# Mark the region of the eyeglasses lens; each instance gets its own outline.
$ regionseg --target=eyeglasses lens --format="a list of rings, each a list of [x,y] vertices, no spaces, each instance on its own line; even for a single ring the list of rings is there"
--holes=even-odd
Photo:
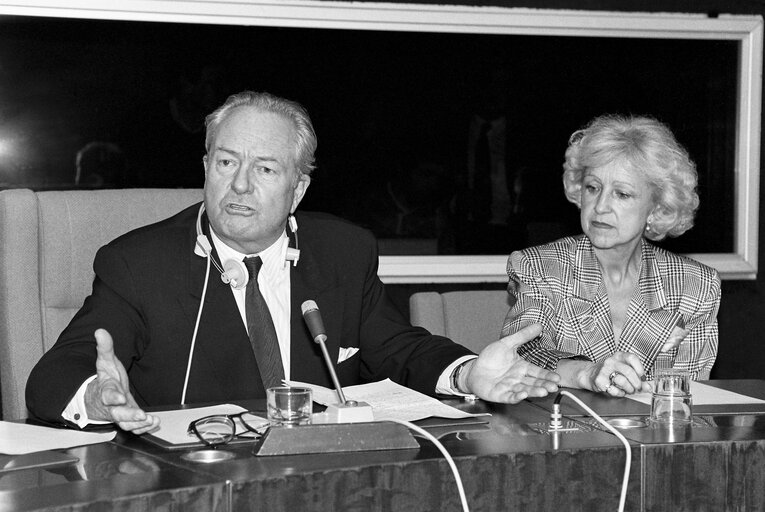
[[[267,419],[249,412],[245,412],[238,416],[238,418],[241,422],[243,428],[238,430],[241,434],[243,429],[245,435],[248,432],[262,434],[269,425],[269,421]]]
[[[195,423],[197,435],[206,443],[210,445],[215,445],[227,443],[233,439],[235,432],[235,427],[234,423],[231,419],[224,416],[214,416],[216,417],[204,418]]]

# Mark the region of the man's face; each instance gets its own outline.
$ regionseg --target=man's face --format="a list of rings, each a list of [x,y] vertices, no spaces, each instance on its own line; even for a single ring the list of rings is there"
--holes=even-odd
[[[276,114],[261,111],[253,107],[240,107],[235,109],[221,122],[208,154],[204,157],[205,171],[205,205],[212,228],[222,241],[237,251],[247,254],[260,252],[275,242],[282,232],[289,214],[296,209],[310,182],[309,176],[299,173],[296,164],[296,143],[293,125],[288,120]]]

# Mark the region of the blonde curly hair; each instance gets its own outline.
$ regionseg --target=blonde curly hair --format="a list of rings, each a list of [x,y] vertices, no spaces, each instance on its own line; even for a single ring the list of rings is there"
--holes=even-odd
[[[670,129],[664,124],[651,117],[604,115],[594,119],[584,128],[573,133],[566,151],[563,178],[565,192],[568,200],[580,206],[582,182],[586,168],[598,168],[617,161],[625,170],[643,175],[652,186],[655,208],[651,215],[652,221],[648,224],[645,235],[649,240],[661,240],[667,236],[677,237],[692,227],[694,217],[699,205],[699,198],[696,190],[698,180],[696,167],[685,149],[678,143]]]

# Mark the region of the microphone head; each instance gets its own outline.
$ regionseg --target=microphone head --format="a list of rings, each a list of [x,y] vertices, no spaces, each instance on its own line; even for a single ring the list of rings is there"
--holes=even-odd
[[[303,316],[304,315],[309,312],[313,310],[317,310],[318,312],[318,306],[315,301],[311,300],[307,300],[302,303],[301,308]]]
[[[326,340],[326,334],[320,312],[315,301],[311,300],[307,300],[300,306],[309,331],[315,342],[319,343]]]

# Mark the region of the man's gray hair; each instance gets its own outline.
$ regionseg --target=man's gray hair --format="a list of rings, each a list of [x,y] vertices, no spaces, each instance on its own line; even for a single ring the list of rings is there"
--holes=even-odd
[[[229,96],[226,102],[205,118],[206,131],[205,146],[208,155],[220,124],[234,109],[241,107],[253,107],[264,112],[268,112],[280,115],[293,123],[297,143],[296,150],[296,160],[298,171],[309,176],[315,167],[315,152],[317,145],[317,138],[310,118],[305,108],[296,102],[275,96],[265,92],[245,91]]]

